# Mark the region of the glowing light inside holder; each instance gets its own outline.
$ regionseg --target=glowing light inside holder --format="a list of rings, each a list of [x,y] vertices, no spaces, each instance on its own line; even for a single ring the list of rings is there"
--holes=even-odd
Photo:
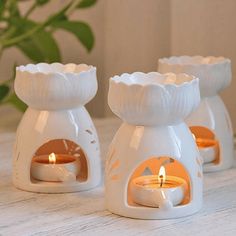
[[[218,141],[213,139],[200,138],[196,138],[194,134],[192,132],[192,135],[197,145],[199,151],[204,163],[208,163],[213,162],[216,158],[217,157]]]
[[[134,202],[140,205],[152,207],[156,207],[168,209],[169,208],[175,206],[179,204],[183,201],[187,187],[187,182],[183,179],[179,177],[166,175],[165,167],[161,165],[158,175],[147,175],[138,177],[132,180],[130,191],[131,189],[132,198]]]
[[[77,157],[65,154],[58,154],[52,153],[48,155],[35,156],[32,161],[31,172],[31,176],[35,179],[42,181],[53,182],[67,182],[76,181],[76,178],[79,173],[80,169],[80,163]]]
[[[55,164],[56,162],[56,157],[55,153],[51,153],[51,155],[50,153],[48,159],[49,157],[49,163],[51,164]]]

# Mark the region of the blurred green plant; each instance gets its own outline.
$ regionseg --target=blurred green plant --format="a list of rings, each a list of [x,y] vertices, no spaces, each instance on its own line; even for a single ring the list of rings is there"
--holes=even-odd
[[[68,32],[74,35],[87,50],[89,53],[92,49],[94,44],[94,36],[90,27],[86,22],[80,21],[70,20],[69,17],[74,11],[93,6],[97,0],[77,0],[69,1],[60,9],[41,22],[37,22],[29,18],[36,9],[49,4],[50,0],[33,0],[31,5],[27,12],[23,15],[19,9],[19,1],[15,0],[0,0],[0,57],[4,50],[11,47],[16,47],[34,63],[43,62],[51,63],[54,62],[61,62],[61,57],[60,50],[56,41],[53,35],[55,31],[60,29]],[[23,102],[19,100],[11,88],[15,77],[15,73],[11,78],[0,83],[0,105],[3,104],[9,103],[15,106],[18,110],[24,111],[27,107]],[[16,63],[14,66],[14,74],[15,72]]]

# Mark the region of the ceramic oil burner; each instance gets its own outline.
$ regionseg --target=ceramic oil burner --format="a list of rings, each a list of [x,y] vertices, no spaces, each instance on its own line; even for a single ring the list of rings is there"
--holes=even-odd
[[[203,171],[210,172],[226,169],[232,166],[234,157],[233,148],[233,131],[229,115],[225,106],[218,93],[229,85],[231,81],[231,64],[230,60],[222,57],[181,56],[177,57],[164,58],[159,60],[159,71],[163,73],[169,72],[180,73],[185,73],[193,75],[199,78],[200,91],[201,97],[201,102],[196,111],[191,114],[185,120],[190,128],[194,136],[201,155],[204,161]]]
[[[29,106],[20,123],[17,130],[14,152],[13,175],[13,181],[15,186],[20,189],[34,192],[51,193],[72,192],[86,190],[94,187],[100,183],[101,176],[100,161],[100,151],[98,137],[93,123],[89,115],[84,106],[88,102],[95,96],[97,89],[96,68],[83,64],[78,65],[72,64],[63,65],[59,63],[48,64],[44,63],[34,64],[16,67],[15,91],[17,96]]]
[[[106,200],[107,207],[111,212],[128,217],[144,219],[164,219],[181,217],[195,213],[201,208],[202,202],[202,173],[201,158],[191,132],[187,126],[183,121],[198,105],[200,101],[200,96],[197,78],[183,74],[160,74],[156,72],[152,72],[147,74],[139,72],[131,74],[124,74],[110,78],[110,83],[108,99],[109,106],[115,114],[123,120],[123,123],[117,132],[110,146],[107,158],[105,174]]]

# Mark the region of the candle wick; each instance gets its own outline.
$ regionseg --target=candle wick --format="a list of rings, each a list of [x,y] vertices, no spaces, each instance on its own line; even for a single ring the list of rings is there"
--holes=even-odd
[[[161,181],[160,183],[160,187],[162,187],[163,183],[163,175],[158,176],[160,177]]]

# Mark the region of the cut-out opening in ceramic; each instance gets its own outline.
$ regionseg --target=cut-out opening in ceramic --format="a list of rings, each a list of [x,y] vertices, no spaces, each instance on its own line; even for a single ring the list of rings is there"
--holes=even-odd
[[[219,142],[217,139],[213,131],[207,128],[208,127],[198,126],[191,126],[190,129],[192,133],[198,147],[199,152],[202,157],[204,165],[205,164],[214,164],[216,165],[220,163],[220,154],[219,156],[220,150]]]
[[[142,180],[151,176],[155,176],[158,180],[159,171],[161,167],[164,167],[166,172],[166,182],[169,179],[175,181],[180,181],[184,183],[183,196],[181,196],[181,200],[176,201],[180,201],[172,207],[176,207],[189,204],[191,200],[191,182],[190,177],[187,171],[183,165],[178,161],[170,157],[162,156],[164,157],[157,157],[151,158],[143,162],[135,169],[130,178],[128,183],[127,200],[128,205],[134,207],[148,207],[154,207],[159,208],[158,204],[154,206],[152,200],[155,202],[154,198],[156,197],[155,193],[155,187],[150,192],[150,196],[146,193],[142,196],[132,196],[135,194],[143,194],[135,188],[135,192],[133,186],[136,180],[142,178]],[[139,198],[143,198],[142,201],[148,201],[148,204],[137,203],[137,198],[140,202]],[[178,192],[174,193],[175,189],[173,189],[173,194],[178,194]],[[198,173],[195,174],[198,175]]]
[[[72,141],[65,139],[54,139],[56,140],[51,140],[39,147],[32,158],[31,167],[31,182],[34,183],[45,181],[46,182],[63,183],[61,182],[71,181],[86,182],[88,178],[88,167],[86,155],[80,146]],[[50,159],[52,155],[55,155],[55,159],[53,163]]]

